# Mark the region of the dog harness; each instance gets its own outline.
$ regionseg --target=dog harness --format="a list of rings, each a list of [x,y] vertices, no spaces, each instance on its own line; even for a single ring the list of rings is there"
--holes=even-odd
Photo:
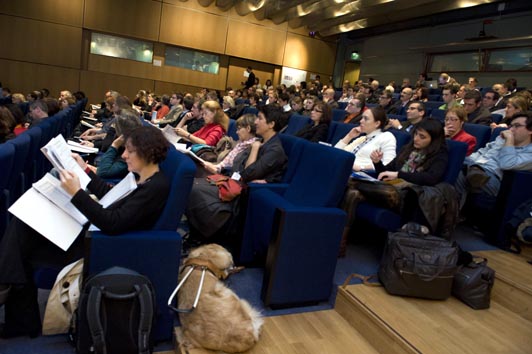
[[[180,313],[191,313],[197,306],[201,293],[204,281],[205,275],[207,270],[218,279],[223,280],[227,278],[228,274],[215,266],[209,260],[197,259],[188,259],[185,263],[182,271],[184,271],[186,267],[191,267],[179,283],[172,293],[168,301],[168,307],[174,311]],[[180,309],[172,306],[173,299],[181,287],[196,268],[202,271],[202,272],[198,288],[194,302],[191,308],[187,309]]]

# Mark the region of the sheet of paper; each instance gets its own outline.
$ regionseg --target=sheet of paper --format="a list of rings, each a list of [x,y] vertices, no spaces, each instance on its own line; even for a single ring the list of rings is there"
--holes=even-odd
[[[71,140],[68,140],[67,143],[71,151],[79,152],[84,153],[98,153],[99,149],[98,148],[90,147],[86,146]]]
[[[11,213],[65,251],[70,247],[82,230],[83,226],[59,208],[52,204],[49,200],[34,189],[31,188],[22,196],[8,209]]]
[[[83,120],[81,120],[81,124],[84,126],[94,129],[98,129],[95,126]]]
[[[48,144],[44,146],[41,150],[50,161],[55,168],[60,170],[63,169],[74,172],[80,180],[81,188],[85,189],[90,181],[90,177],[85,172],[78,164],[71,155],[71,151],[68,145],[60,133],[58,136],[50,140]]]
[[[165,137],[170,143],[174,144],[180,141],[181,139],[181,137],[177,135],[174,129],[171,125],[166,125],[165,127],[161,129],[162,132]]]
[[[42,178],[33,184],[33,186],[39,193],[43,195],[54,204],[75,219],[81,225],[85,224],[88,220],[70,201],[71,197],[60,185],[60,181],[49,173],[48,173]]]
[[[370,181],[375,182],[382,182],[377,179],[362,171],[357,171],[359,172],[354,172],[351,174],[351,178],[357,179],[361,179]]]
[[[117,200],[121,199],[130,193],[137,188],[137,185],[134,174],[131,172],[125,177],[116,185],[100,199],[99,203],[105,208],[106,208]]]

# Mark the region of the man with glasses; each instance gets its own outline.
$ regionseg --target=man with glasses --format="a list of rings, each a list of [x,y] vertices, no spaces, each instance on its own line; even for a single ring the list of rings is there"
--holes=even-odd
[[[355,98],[351,99],[345,109],[348,115],[344,118],[343,122],[352,124],[359,123],[362,117],[363,112],[367,109],[365,106],[365,96],[362,92],[355,95]]]
[[[457,181],[456,187],[458,192],[462,193],[462,206],[465,201],[467,192],[482,193],[494,199],[497,195],[500,188],[500,183],[503,174],[503,170],[532,170],[532,112],[526,111],[517,113],[510,122],[509,129],[502,131],[499,137],[465,159],[464,163],[467,167],[467,171],[466,175],[460,175]]]
[[[397,112],[397,114],[402,115],[406,115],[406,109],[413,95],[413,91],[412,89],[407,87],[408,88],[403,88],[400,94],[400,98],[395,105]]]
[[[188,133],[192,134],[202,128],[204,124],[204,120],[202,116],[201,107],[205,100],[196,100],[191,107],[190,112],[186,113],[182,118],[178,124],[176,128],[183,128],[185,125]]]
[[[183,110],[182,102],[183,98],[182,94],[173,93],[170,98],[170,102],[171,108],[169,112],[162,119],[154,121],[155,124],[159,124],[160,127],[164,127],[167,123],[173,126],[177,125],[177,121],[181,114]]]
[[[396,129],[400,129],[404,131],[409,132],[422,120],[425,114],[425,108],[422,102],[418,101],[413,101],[408,105],[408,109],[406,110],[407,120],[401,123],[398,119],[390,119],[390,126]]]
[[[393,105],[392,101],[393,97],[393,93],[387,90],[384,90],[379,96],[379,104],[385,111],[387,115],[390,114],[397,114],[397,107]]]

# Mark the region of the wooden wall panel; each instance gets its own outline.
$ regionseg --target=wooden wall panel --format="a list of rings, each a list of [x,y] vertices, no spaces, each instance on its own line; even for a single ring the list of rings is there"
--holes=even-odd
[[[23,17],[45,21],[80,27],[82,26],[83,12],[83,6],[84,0],[39,0],[11,1],[0,1],[0,13],[10,15]]]
[[[90,71],[81,71],[80,80],[80,89],[86,93],[90,103],[98,103],[103,101],[105,92],[109,90],[115,90],[128,97],[133,101],[137,92],[141,89],[153,91],[154,87],[154,81],[150,80],[137,78]]]
[[[173,92],[186,93],[190,93],[194,95],[202,89],[199,87],[188,85],[178,84],[169,82],[161,81],[155,81],[155,93],[159,95],[166,94],[170,94]]]
[[[236,58],[230,58],[227,79],[227,87],[231,87],[234,89],[241,88],[244,86],[240,83],[246,80],[242,73],[246,70],[247,66],[251,66],[257,78],[259,78],[259,82],[262,86],[268,79],[273,80],[273,78],[275,67],[274,65],[250,61],[248,60]]]
[[[148,79],[156,79],[160,74],[161,67],[154,67],[152,63],[146,63],[132,60],[110,57],[100,55],[90,54],[89,59],[88,70],[133,77]]]
[[[196,87],[203,87],[211,89],[222,90],[226,89],[226,83],[228,63],[228,58],[225,56],[220,56],[220,65],[218,74],[212,74],[175,67],[169,66],[162,66],[162,76],[161,81],[177,83],[177,84],[188,85]]]
[[[43,88],[48,88],[52,97],[58,97],[61,90],[69,90],[73,92],[79,90],[79,70],[24,62],[0,59],[0,75],[4,87],[9,87],[13,93],[21,93],[26,94],[34,90],[39,90]]]
[[[9,34],[9,45],[5,44],[0,46],[0,58],[16,60],[74,68],[79,68],[80,64],[82,33],[81,28],[68,26],[4,15],[0,15],[0,33]]]
[[[254,60],[272,64],[282,65],[284,49],[286,42],[286,32],[277,30],[262,26],[239,21],[234,19],[230,19],[227,35],[226,54],[232,56]]]
[[[149,0],[137,0],[133,1],[127,0],[85,0],[85,6],[84,27],[95,30],[107,32],[156,41],[158,40],[161,10],[161,2]]]
[[[163,3],[163,11],[161,20],[160,39],[161,42],[217,53],[224,54],[225,50],[225,44],[228,22],[227,17],[174,6]]]
[[[256,18],[254,13],[250,13],[245,16],[240,16],[233,6],[228,12],[230,18],[236,19],[240,21],[245,22],[256,24],[278,30],[285,31],[289,28],[287,22],[280,24],[276,24],[272,21],[268,19],[263,20],[259,20]]]
[[[336,52],[336,44],[326,42],[295,34],[287,33],[287,37],[283,65],[289,67],[304,70],[332,74],[335,62]]]

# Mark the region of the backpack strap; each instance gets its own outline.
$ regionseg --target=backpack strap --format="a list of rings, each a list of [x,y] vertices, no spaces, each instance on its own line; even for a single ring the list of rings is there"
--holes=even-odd
[[[138,346],[139,354],[150,354],[150,348],[149,337],[152,326],[153,314],[153,301],[150,290],[147,284],[142,284],[142,286],[136,285],[135,284],[135,288],[138,292],[138,298],[140,306],[140,314],[138,332]]]
[[[87,317],[88,325],[91,335],[95,353],[103,354],[107,354],[105,340],[105,333],[101,321],[100,316],[100,312],[102,293],[103,288],[95,286],[91,287],[88,299],[87,306]]]

